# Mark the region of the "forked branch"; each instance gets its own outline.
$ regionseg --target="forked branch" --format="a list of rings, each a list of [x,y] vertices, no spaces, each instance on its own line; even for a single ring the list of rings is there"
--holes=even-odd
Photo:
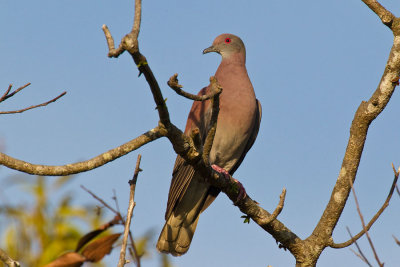
[[[349,240],[345,242],[337,244],[332,242],[329,246],[333,248],[343,248],[351,245],[361,237],[368,231],[383,212],[389,204],[393,194],[396,187],[399,176],[400,168],[397,172],[392,163],[392,165],[394,173],[394,178],[389,192],[387,197],[385,201],[381,207],[378,211],[373,217],[368,224],[364,224],[363,229]],[[358,211],[359,210],[358,201],[356,203],[358,207]]]
[[[26,111],[32,109],[44,106],[46,106],[51,103],[56,101],[60,98],[64,96],[66,93],[65,91],[58,96],[46,102],[40,104],[34,105],[24,108],[16,110],[8,111],[0,111],[0,115],[8,114],[12,114],[21,113]],[[12,88],[12,84],[10,84],[8,88],[5,92],[0,98],[0,103],[6,100],[11,97],[12,97],[19,92],[30,85],[30,83],[28,83],[22,86],[10,93],[10,92]]]

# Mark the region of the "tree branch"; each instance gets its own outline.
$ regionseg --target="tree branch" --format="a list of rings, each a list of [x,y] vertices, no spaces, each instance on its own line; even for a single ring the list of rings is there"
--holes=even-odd
[[[144,74],[150,88],[159,113],[160,121],[159,126],[166,128],[166,136],[170,141],[176,153],[180,155],[183,159],[190,164],[206,178],[214,186],[219,188],[235,203],[238,198],[239,191],[229,189],[236,185],[234,178],[230,176],[230,179],[224,179],[223,175],[216,172],[202,160],[202,152],[197,150],[192,139],[186,135],[174,125],[170,121],[168,110],[157,81],[153,74],[145,57],[139,51],[137,41],[131,32],[126,35],[122,40],[119,48],[127,50],[131,55],[139,69],[139,72]],[[279,221],[275,219],[268,223],[268,218],[272,215],[262,208],[247,195],[247,196],[236,204],[242,212],[248,215],[255,222],[268,232],[285,247],[292,251],[296,250],[296,246],[301,242],[300,238]],[[113,53],[113,45],[112,37],[106,26],[103,26],[110,52],[109,55]],[[137,18],[137,8],[135,14],[135,22]],[[140,3],[140,0],[136,0],[135,4]]]
[[[56,101],[60,98],[66,94],[65,90],[63,93],[62,93],[58,96],[46,102],[36,105],[32,105],[32,106],[17,110],[11,111],[0,111],[0,115],[5,114],[12,114],[21,113],[26,111],[32,109],[44,106],[46,106],[51,103]]]
[[[204,143],[203,150],[203,160],[205,165],[209,167],[209,155],[211,150],[215,135],[217,127],[218,116],[219,112],[219,100],[220,94],[222,91],[222,89],[217,80],[213,75],[211,78],[210,76],[210,85],[211,91],[210,89],[211,94],[215,93],[213,97],[211,98],[212,112],[210,122],[210,126],[211,126],[208,132]]]
[[[392,163],[392,165],[394,172],[394,177],[391,188],[385,201],[382,206],[365,227],[356,235],[349,240],[345,242],[337,244],[333,242],[329,245],[330,247],[335,248],[343,248],[349,246],[359,239],[361,237],[368,231],[383,212],[389,204],[390,201],[396,187],[399,176],[400,169],[400,167],[398,171],[396,171],[393,165]]]
[[[394,239],[396,243],[396,244],[400,246],[400,240],[398,240],[393,234],[392,236]]]
[[[382,77],[377,89],[367,102],[363,101],[358,108],[356,112],[350,128],[350,135],[342,165],[338,178],[333,190],[328,204],[310,238],[310,242],[317,240],[319,244],[330,245],[332,233],[341,215],[351,190],[350,181],[354,182],[359,165],[367,134],[369,126],[374,119],[381,113],[388,103],[394,91],[396,85],[393,81],[400,76],[400,36],[395,36],[392,48]]]
[[[20,267],[20,266],[19,262],[12,259],[6,252],[1,249],[0,250],[0,260],[4,262],[8,267]]]
[[[114,160],[131,152],[150,142],[166,135],[166,130],[162,127],[158,126],[153,129],[130,141],[118,147],[101,154],[89,160],[76,163],[59,166],[39,165],[30,163],[20,160],[14,158],[0,152],[0,164],[12,169],[35,175],[56,176],[63,176],[88,171],[94,169]]]
[[[393,22],[396,18],[393,14],[381,5],[378,1],[374,0],[361,0],[376,14],[377,14],[380,19],[381,19],[382,23],[389,27],[391,30]]]
[[[133,213],[133,210],[135,206],[134,197],[136,184],[139,172],[141,171],[140,167],[141,155],[139,154],[137,158],[137,160],[134,174],[133,179],[129,181],[130,187],[130,194],[128,210],[127,215],[127,219],[125,223],[124,233],[123,238],[120,255],[119,261],[117,266],[119,267],[123,267],[124,266],[126,262],[125,257],[127,244],[128,236],[130,232],[130,226]],[[137,254],[135,249],[135,255],[137,266],[140,267],[140,258]]]
[[[8,88],[1,98],[0,97],[0,102],[2,102],[9,98],[13,96],[17,93],[30,85],[32,83],[28,83],[20,87],[11,93],[8,92],[10,92],[12,88],[12,84],[10,84]]]
[[[167,83],[170,88],[174,90],[177,94],[189,99],[196,101],[204,101],[212,98],[216,95],[221,93],[222,91],[222,87],[218,86],[217,86],[215,91],[212,91],[207,94],[203,95],[195,95],[187,92],[183,90],[183,86],[178,83],[178,79],[177,78],[178,74],[174,74],[174,75],[170,77],[169,81]]]
[[[169,113],[157,81],[147,61],[146,57],[141,54],[139,50],[138,41],[138,35],[140,30],[141,12],[141,0],[135,0],[135,11],[134,24],[132,28],[132,31],[123,37],[119,46],[118,49],[114,49],[114,41],[112,36],[107,26],[103,25],[103,30],[106,37],[107,42],[109,49],[108,57],[117,57],[125,51],[125,50],[129,52],[133,59],[139,70],[139,76],[143,73],[150,87],[159,115],[161,121],[168,129],[170,122]]]
[[[56,101],[60,98],[66,94],[65,90],[63,93],[62,93],[58,96],[48,101],[37,105],[33,105],[22,109],[10,111],[0,111],[0,115],[8,114],[12,114],[21,113],[25,111],[43,106],[45,106],[51,103]],[[5,92],[0,98],[0,103],[6,100],[11,97],[12,97],[16,94],[30,85],[32,83],[28,83],[22,86],[10,93],[10,92],[12,88],[12,84],[10,84],[8,88]]]
[[[358,213],[362,224],[363,229],[367,237],[369,243],[374,255],[377,262],[379,266],[383,267],[383,264],[381,263],[375,248],[373,244],[372,240],[366,227],[365,223],[361,210],[356,194],[353,183],[350,179],[351,190],[352,190]],[[398,176],[395,170],[395,177],[398,177]],[[387,206],[389,204],[388,199],[385,203],[387,202]],[[396,182],[398,180],[395,178]]]
[[[369,262],[368,260],[363,253],[356,240],[354,240],[354,244],[355,244],[358,251],[358,253],[351,249],[350,250],[364,262],[370,267],[373,267]],[[351,239],[353,239],[353,237],[351,233],[349,228],[347,226],[346,228],[349,234]]]

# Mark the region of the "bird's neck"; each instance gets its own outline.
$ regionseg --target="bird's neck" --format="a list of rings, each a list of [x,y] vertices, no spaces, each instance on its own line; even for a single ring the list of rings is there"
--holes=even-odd
[[[244,66],[246,61],[246,57],[245,53],[237,53],[233,54],[225,54],[227,55],[222,54],[222,58],[221,65],[224,64],[224,65],[233,64],[242,65]]]

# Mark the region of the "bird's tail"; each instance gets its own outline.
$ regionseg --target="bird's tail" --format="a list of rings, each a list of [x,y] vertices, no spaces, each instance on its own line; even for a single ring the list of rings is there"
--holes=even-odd
[[[209,190],[209,185],[200,182],[195,179],[193,179],[190,184],[181,200],[176,205],[167,219],[159,237],[157,244],[157,248],[160,252],[169,253],[175,256],[179,256],[187,252],[191,243],[198,221],[201,211],[205,208],[205,204]]]
[[[175,214],[173,212],[166,222],[159,237],[157,244],[157,248],[160,252],[169,253],[175,256],[180,256],[186,253],[190,246],[197,224],[200,215],[199,213],[193,221],[189,222],[173,215]]]

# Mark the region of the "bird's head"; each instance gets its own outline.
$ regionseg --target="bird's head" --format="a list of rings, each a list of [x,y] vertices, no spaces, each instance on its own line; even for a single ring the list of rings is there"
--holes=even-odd
[[[211,46],[203,50],[203,54],[214,52],[219,53],[222,57],[223,59],[231,57],[233,55],[243,55],[245,58],[245,48],[244,44],[240,38],[232,34],[220,34],[222,35],[217,36]]]

